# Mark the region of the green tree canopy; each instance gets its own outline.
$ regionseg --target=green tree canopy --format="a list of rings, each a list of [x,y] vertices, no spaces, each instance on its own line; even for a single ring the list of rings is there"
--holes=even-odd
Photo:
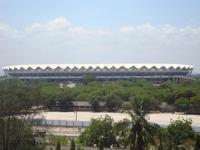
[[[80,142],[88,146],[94,146],[94,144],[98,146],[100,145],[98,144],[102,142],[105,147],[110,147],[110,146],[115,144],[116,143],[116,139],[113,130],[113,121],[110,116],[105,116],[105,118],[92,119],[91,122],[90,126],[84,130],[81,134],[79,138],[80,138]],[[103,141],[100,141],[101,140]]]
[[[36,147],[32,132],[31,127],[27,125],[27,121],[31,119],[31,116],[39,112],[44,109],[45,109],[45,104],[43,100],[42,99],[41,93],[37,84],[28,84],[25,82],[13,79],[6,79],[4,80],[0,80],[0,129],[1,127],[0,134],[0,149],[6,150],[15,149],[22,149],[26,150],[30,149],[34,149],[38,148]]]
[[[189,139],[193,139],[194,137],[194,132],[191,126],[191,120],[184,119],[180,119],[178,120],[174,120],[174,121],[172,120],[169,125],[167,129],[169,134],[169,138],[172,145],[172,148],[176,149],[178,145],[185,144],[183,143]]]

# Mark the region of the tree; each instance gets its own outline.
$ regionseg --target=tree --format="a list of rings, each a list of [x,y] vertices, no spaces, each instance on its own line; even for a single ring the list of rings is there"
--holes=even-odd
[[[194,150],[200,150],[200,135],[198,134],[197,133],[196,138],[195,146]]]
[[[151,110],[155,110],[158,104],[157,103],[152,96],[152,95],[145,93],[139,93],[141,94],[136,95],[138,96],[130,97],[129,102],[130,104],[128,105],[132,105],[129,107],[133,107],[131,106],[135,105],[135,100],[140,99],[142,101],[143,109],[145,112],[146,113],[150,111]]]
[[[190,99],[190,104],[189,113],[193,113],[200,114],[200,109],[199,111],[200,103],[200,95],[197,95],[193,97]]]
[[[170,144],[168,130],[165,128],[159,128],[157,134],[157,135],[159,142],[158,146],[158,150],[169,150],[170,148]]]
[[[86,85],[91,82],[95,81],[96,79],[94,75],[85,75],[83,79],[83,84]]]
[[[140,99],[136,99],[132,110],[125,111],[129,116],[131,118],[130,123],[130,129],[128,133],[127,140],[125,146],[126,148],[129,144],[130,148],[130,150],[143,150],[149,147],[150,144],[155,145],[154,139],[154,135],[156,130],[156,125],[150,124],[145,118],[145,112],[143,109],[143,103]]]
[[[112,145],[116,144],[116,138],[113,131],[113,118],[112,120],[110,116],[105,116],[105,118],[92,119],[91,122],[90,126],[85,129],[81,134],[79,137],[81,143],[87,146],[93,146],[95,143],[99,148],[99,144],[102,142],[104,147],[110,147]],[[99,141],[102,140],[101,142]]]
[[[114,126],[114,133],[116,136],[116,140],[117,144],[116,142],[117,145],[115,146],[120,147],[122,148],[125,147],[127,139],[127,134],[128,136],[130,129],[129,130],[130,121],[128,119],[124,119],[120,121],[115,123]]]
[[[191,89],[188,89],[188,87],[182,87],[178,89],[177,90],[175,95],[177,100],[179,98],[184,98],[189,99],[197,94]]]
[[[189,139],[194,139],[194,132],[191,126],[191,120],[183,119],[178,119],[180,120],[171,121],[168,127],[167,128],[169,134],[169,138],[171,145],[171,149],[178,149],[178,146],[182,144]]]
[[[57,104],[57,110],[62,112],[63,111],[64,112],[69,111],[73,111],[74,105],[72,101],[71,100],[63,99],[58,99],[56,100]]]
[[[110,94],[106,96],[106,100],[105,105],[107,109],[107,110],[112,112],[118,110],[122,104],[122,102],[120,98],[119,96],[118,98],[118,96],[114,94]]]
[[[176,83],[171,81],[169,81],[162,83],[158,88],[158,93],[156,94],[161,94],[161,97],[163,101],[169,103],[167,104],[172,104],[174,103],[176,99],[174,94],[175,92],[175,88],[176,90],[177,85]]]
[[[56,150],[61,150],[60,139],[59,139],[56,144]]]
[[[31,126],[30,126],[26,124],[21,120],[17,118],[13,117],[14,118],[0,118],[0,149],[7,150],[18,149],[31,150],[35,150],[36,145],[34,137],[32,131]]]
[[[188,111],[190,104],[190,103],[189,99],[181,98],[175,101],[175,105],[178,111],[182,111],[183,112]]]
[[[45,109],[44,107],[44,103],[42,99],[41,94],[37,86],[31,86],[21,81],[13,79],[9,79],[7,80],[0,80],[0,117],[8,117],[18,115],[26,115],[38,113],[41,110]]]
[[[99,99],[95,97],[96,98],[94,98],[90,101],[91,107],[94,112],[99,112],[100,110],[100,108]]]
[[[75,150],[76,148],[75,142],[73,138],[71,141],[70,150]]]
[[[0,139],[0,148],[4,150],[14,149],[31,149],[36,146],[33,144],[35,143],[32,132],[31,127],[27,125],[27,120],[31,120],[32,116],[44,109],[44,104],[41,97],[41,94],[37,85],[31,85],[21,81],[13,79],[7,79],[3,80],[0,80],[0,126],[1,130]]]
[[[99,141],[98,148],[99,146],[99,150],[103,150],[104,148],[103,137],[101,137]]]

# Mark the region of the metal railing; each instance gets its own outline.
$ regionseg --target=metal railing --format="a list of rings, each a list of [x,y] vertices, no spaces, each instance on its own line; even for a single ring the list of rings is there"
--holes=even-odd
[[[32,125],[39,126],[48,126],[63,127],[71,127],[84,128],[88,127],[90,124],[90,122],[88,121],[75,121],[59,120],[49,120],[39,119],[35,119],[30,122]]]

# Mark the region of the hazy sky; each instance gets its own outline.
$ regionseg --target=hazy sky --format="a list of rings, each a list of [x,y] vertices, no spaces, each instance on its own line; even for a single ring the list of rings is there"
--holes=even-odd
[[[0,0],[0,68],[5,65],[24,64],[81,63],[174,63],[194,65],[195,71],[200,72],[200,0],[70,0]]]

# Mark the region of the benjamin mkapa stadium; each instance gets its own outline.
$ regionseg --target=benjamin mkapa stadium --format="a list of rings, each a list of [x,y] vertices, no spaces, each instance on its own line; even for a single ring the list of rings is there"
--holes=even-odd
[[[132,79],[130,78],[137,79],[146,79],[156,81],[163,81],[177,79],[190,78],[193,70],[193,66],[189,65],[175,64],[36,64],[32,65],[19,65],[7,66],[3,67],[4,73],[5,71],[6,76],[23,80],[39,80],[59,82],[67,82],[65,81],[79,82],[83,81],[85,76],[92,76],[98,81],[117,80]]]

